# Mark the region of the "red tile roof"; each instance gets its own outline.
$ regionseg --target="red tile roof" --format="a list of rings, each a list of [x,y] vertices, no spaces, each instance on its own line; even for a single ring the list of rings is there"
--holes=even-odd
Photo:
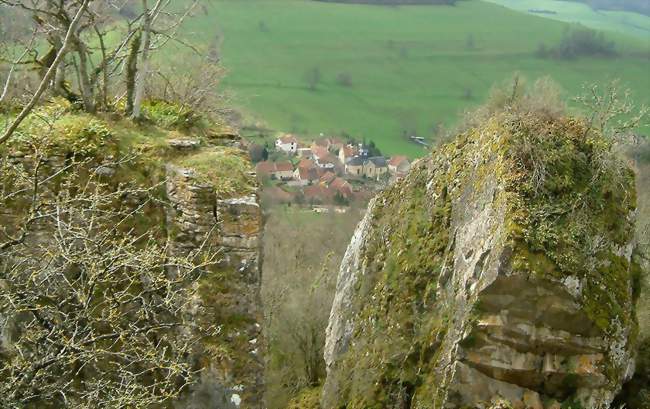
[[[330,172],[326,172],[321,176],[320,181],[322,183],[324,183],[328,185],[333,182],[336,178],[336,176],[334,173]]]
[[[401,165],[404,161],[408,162],[408,158],[406,156],[398,155],[399,156],[394,156],[390,159],[389,164],[389,165],[397,167]]]
[[[330,185],[330,187],[338,191],[340,194],[346,198],[350,198],[353,194],[352,188],[350,184],[345,180],[339,177],[338,177],[332,181]]]
[[[298,176],[300,180],[314,181],[319,179],[318,171],[314,168],[306,168],[302,167],[304,168],[298,168]]]
[[[354,156],[358,153],[358,148],[345,145],[347,146],[342,147],[344,154],[345,157],[350,157],[350,158]]]
[[[328,149],[330,145],[330,141],[329,140],[325,138],[321,138],[314,141],[312,146],[312,150],[316,147],[321,147],[327,149]]]
[[[303,168],[310,169],[314,167],[315,167],[315,162],[311,160],[307,159],[302,159],[298,164],[297,168]]]
[[[276,170],[276,164],[273,162],[266,161],[264,162],[259,162],[256,166],[256,170],[258,174],[270,174],[275,172]]]
[[[293,166],[290,162],[286,161],[284,162],[279,162],[275,164],[276,166],[276,171],[280,171],[282,172],[289,171],[293,171]]]
[[[282,136],[278,139],[284,144],[297,143],[297,139],[292,135],[290,134],[288,134],[286,135]]]
[[[304,188],[303,192],[306,199],[318,199],[324,201],[329,201],[333,199],[337,192],[335,189],[330,188],[320,185],[313,185]]]
[[[329,155],[329,151],[325,148],[320,146],[313,146],[312,149],[313,156],[319,159],[325,158]]]

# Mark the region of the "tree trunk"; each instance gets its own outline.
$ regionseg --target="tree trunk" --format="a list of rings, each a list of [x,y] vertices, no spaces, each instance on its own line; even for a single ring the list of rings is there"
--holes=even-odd
[[[141,41],[141,33],[138,33],[133,39],[131,44],[126,67],[126,106],[125,113],[130,116],[133,114],[137,68],[138,55],[140,51]]]
[[[151,43],[151,27],[154,20],[159,12],[162,5],[162,0],[158,0],[152,10],[149,10],[147,0],[142,0],[143,8],[145,11],[142,36],[143,36],[143,47],[142,52],[141,67],[138,71],[135,88],[135,93],[132,116],[133,119],[140,119],[141,115],[141,107],[144,97],[146,81],[149,71],[149,58]]]
[[[88,65],[89,63],[86,45],[79,39],[75,40],[79,57],[79,86],[81,91],[81,95],[84,106],[84,110],[89,113],[94,113],[96,110],[93,87],[91,84],[88,71]]]
[[[98,28],[96,25],[94,28],[99,40],[101,53],[102,57],[102,62],[99,67],[102,68],[102,81],[101,96],[100,100],[103,107],[105,110],[108,106],[108,74],[107,70],[108,62],[108,57],[106,51],[106,45],[104,40],[104,36]],[[91,85],[94,86],[96,81],[96,77],[91,77]]]
[[[72,40],[72,38],[82,16],[87,9],[90,0],[84,0],[77,13],[69,25],[63,44],[54,61],[41,81],[37,90],[31,99],[10,126],[0,138],[0,146],[9,139],[24,120],[29,115],[49,86],[50,82],[53,78],[55,73],[62,62]]]

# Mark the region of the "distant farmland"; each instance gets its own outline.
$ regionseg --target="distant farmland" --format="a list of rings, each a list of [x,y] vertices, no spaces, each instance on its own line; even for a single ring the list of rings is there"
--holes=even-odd
[[[313,0],[317,1],[335,3],[361,4],[384,5],[419,5],[426,4],[433,5],[431,4],[440,5],[451,5],[455,4],[459,0]]]
[[[562,84],[570,95],[577,94],[584,82],[602,82],[617,76],[636,91],[635,96],[639,101],[650,102],[650,76],[647,71],[649,42],[617,33],[606,33],[606,39],[615,42],[619,58],[599,58],[583,57],[570,60],[542,59],[535,56],[542,44],[551,47],[559,43],[569,28],[568,24],[509,10],[500,6],[474,0],[460,1],[454,6],[424,6],[378,7],[355,4],[338,4],[307,0],[221,0],[192,22],[191,30],[195,39],[220,45],[219,53],[228,72],[222,86],[229,91],[249,122],[260,121],[272,129],[297,132],[314,137],[321,133],[346,134],[375,141],[384,152],[421,156],[425,151],[408,139],[411,134],[434,140],[442,126],[451,126],[462,111],[479,103],[485,98],[491,86],[519,71],[531,79],[549,74]]]

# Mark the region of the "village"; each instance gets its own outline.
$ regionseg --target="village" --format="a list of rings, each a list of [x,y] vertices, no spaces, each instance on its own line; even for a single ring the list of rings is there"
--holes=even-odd
[[[388,158],[382,155],[373,143],[368,144],[346,141],[336,137],[321,137],[310,143],[304,143],[293,134],[283,134],[276,139],[273,145],[263,149],[263,154],[251,152],[251,158],[256,164],[257,177],[264,188],[264,197],[275,203],[309,205],[316,211],[327,211],[329,207],[340,209],[358,203],[365,203],[377,190],[391,182],[406,175],[412,163],[406,156],[395,156]]]

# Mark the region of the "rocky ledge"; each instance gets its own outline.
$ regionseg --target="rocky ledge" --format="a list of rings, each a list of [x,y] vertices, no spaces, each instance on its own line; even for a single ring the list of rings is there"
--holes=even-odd
[[[471,130],[416,164],[408,176],[375,198],[355,234],[342,263],[328,329],[325,356],[328,372],[321,399],[322,408],[561,408],[607,408],[622,385],[633,374],[638,330],[634,307],[641,267],[635,261],[634,231],[636,198],[633,172],[612,151],[612,144],[580,121],[500,113],[479,129]]]

